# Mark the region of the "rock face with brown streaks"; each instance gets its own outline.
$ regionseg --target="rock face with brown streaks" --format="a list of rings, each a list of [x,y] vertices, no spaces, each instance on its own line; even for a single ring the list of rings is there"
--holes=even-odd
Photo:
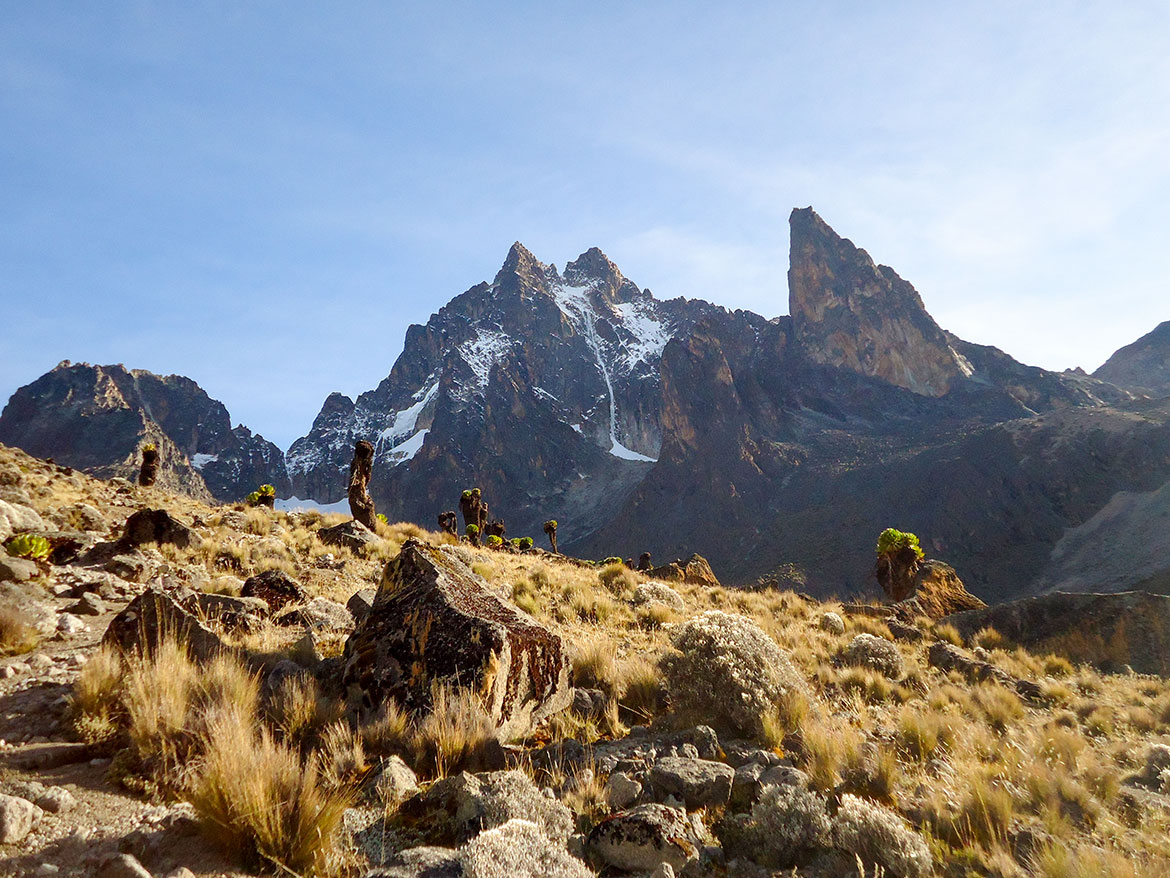
[[[789,275],[790,308],[796,339],[806,357],[813,362],[844,368],[935,398],[947,394],[955,380],[971,375],[972,368],[951,346],[943,330],[931,319],[914,287],[887,266],[875,265],[868,254],[837,234],[810,208],[794,210],[791,216],[791,265]]]
[[[665,565],[650,569],[646,575],[658,580],[689,583],[711,587],[719,586],[720,584],[707,560],[702,555],[692,554],[689,558],[677,560]]]
[[[365,709],[375,709],[388,698],[412,709],[428,704],[433,683],[447,683],[474,689],[506,738],[523,734],[546,717],[567,706],[571,699],[568,656],[560,637],[511,604],[489,591],[464,563],[441,548],[408,539],[397,558],[387,564],[372,609],[345,645],[343,681],[352,693],[360,694]]]
[[[987,603],[969,593],[952,566],[941,561],[930,559],[921,563],[914,575],[912,591],[895,605],[899,615],[911,621],[917,616],[926,616],[932,619],[940,619],[954,613],[985,608]]]

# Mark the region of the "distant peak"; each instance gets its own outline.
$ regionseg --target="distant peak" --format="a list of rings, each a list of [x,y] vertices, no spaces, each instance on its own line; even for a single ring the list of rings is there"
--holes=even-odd
[[[616,265],[598,247],[592,247],[583,253],[575,260],[566,265],[564,275],[566,281],[574,286],[595,285],[608,291],[613,294],[621,287],[625,279]]]
[[[509,250],[501,270],[510,270],[515,271],[529,266],[541,264],[534,256],[521,242],[515,241]]]
[[[542,263],[521,243],[517,241],[512,245],[504,262],[494,281],[496,285],[507,283],[513,278],[519,281],[522,287],[533,286],[541,287],[546,283],[550,268]]]

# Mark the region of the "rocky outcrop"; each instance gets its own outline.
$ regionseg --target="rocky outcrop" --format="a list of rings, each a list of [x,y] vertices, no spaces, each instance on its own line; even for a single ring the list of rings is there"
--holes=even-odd
[[[587,844],[589,852],[603,863],[621,870],[648,872],[655,869],[663,862],[678,871],[697,861],[701,844],[684,811],[657,804],[645,804],[602,820],[590,833]]]
[[[559,636],[490,591],[454,553],[409,539],[397,557],[387,564],[373,607],[345,645],[343,682],[360,695],[364,708],[376,710],[387,698],[411,708],[428,704],[434,683],[446,683],[474,690],[505,738],[522,734],[546,717],[570,704],[569,659]]]
[[[1170,320],[1161,323],[1152,331],[1131,344],[1121,348],[1093,373],[1094,377],[1121,386],[1135,389],[1153,396],[1162,397],[1170,395]]]
[[[875,265],[867,253],[836,234],[811,208],[794,210],[790,218],[791,248],[789,279],[789,302],[794,338],[804,356],[812,362],[842,368],[932,397],[945,395],[960,379],[970,376],[974,370],[951,346],[945,333],[928,314],[917,291],[887,266]]]
[[[185,646],[190,654],[199,661],[207,660],[226,648],[218,635],[200,621],[198,598],[194,592],[184,589],[169,592],[154,586],[137,597],[112,620],[102,640],[103,644],[114,647],[127,654],[137,653],[144,654],[154,652],[163,641],[169,638]]]
[[[1059,592],[957,614],[946,618],[965,638],[986,627],[993,628],[1009,640],[1039,654],[1051,652],[1117,672],[1127,666],[1138,672],[1170,676],[1170,596],[1138,592],[1126,592],[1114,594],[1066,593]]]
[[[156,486],[207,500],[236,501],[265,482],[274,485],[280,495],[287,496],[289,484],[281,450],[241,425],[232,429],[227,410],[190,379],[180,376],[163,376],[118,365],[98,366],[65,362],[14,393],[0,416],[0,442],[20,447],[34,456],[47,457],[106,479],[117,475],[134,481],[139,477],[142,444],[154,443],[160,456]]]
[[[707,560],[699,554],[692,554],[689,558],[677,560],[665,565],[648,570],[646,575],[656,579],[672,582],[682,582],[711,587],[715,587],[720,584]]]
[[[908,621],[920,616],[937,619],[962,611],[979,609],[987,606],[985,602],[968,592],[952,566],[941,561],[929,558],[920,565],[914,577],[913,589],[908,596],[893,605],[899,616]]]

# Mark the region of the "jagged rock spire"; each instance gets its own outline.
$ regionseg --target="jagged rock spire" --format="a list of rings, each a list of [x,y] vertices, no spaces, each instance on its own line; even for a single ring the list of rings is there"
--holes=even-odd
[[[805,356],[814,362],[846,368],[928,396],[940,396],[948,392],[956,380],[970,374],[970,368],[951,347],[944,332],[928,313],[915,289],[887,266],[876,265],[866,252],[835,233],[811,208],[795,209],[790,216],[791,244],[789,279],[790,308],[796,341]]]

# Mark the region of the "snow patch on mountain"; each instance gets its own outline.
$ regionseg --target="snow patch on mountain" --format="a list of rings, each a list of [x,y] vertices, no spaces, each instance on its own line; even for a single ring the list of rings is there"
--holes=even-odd
[[[500,330],[479,327],[475,336],[459,345],[458,351],[463,360],[470,366],[481,389],[487,386],[492,367],[501,360],[514,343],[512,338]]]
[[[420,416],[434,398],[437,391],[439,382],[432,373],[419,391],[412,395],[414,402],[411,406],[395,413],[390,425],[378,433],[376,451],[380,452],[387,448],[392,452],[398,448],[405,437],[413,437],[417,432],[417,424]]]
[[[207,464],[218,461],[218,455],[202,453],[196,453],[191,458],[191,463],[192,467],[198,470],[202,470]]]
[[[645,301],[634,301],[616,306],[621,316],[621,325],[633,338],[622,343],[623,371],[629,372],[640,362],[650,363],[660,359],[664,348],[671,337],[665,326],[655,315],[653,304]]]
[[[386,452],[386,457],[392,465],[399,465],[413,458],[422,447],[425,437],[429,433],[429,429],[422,429]]]

